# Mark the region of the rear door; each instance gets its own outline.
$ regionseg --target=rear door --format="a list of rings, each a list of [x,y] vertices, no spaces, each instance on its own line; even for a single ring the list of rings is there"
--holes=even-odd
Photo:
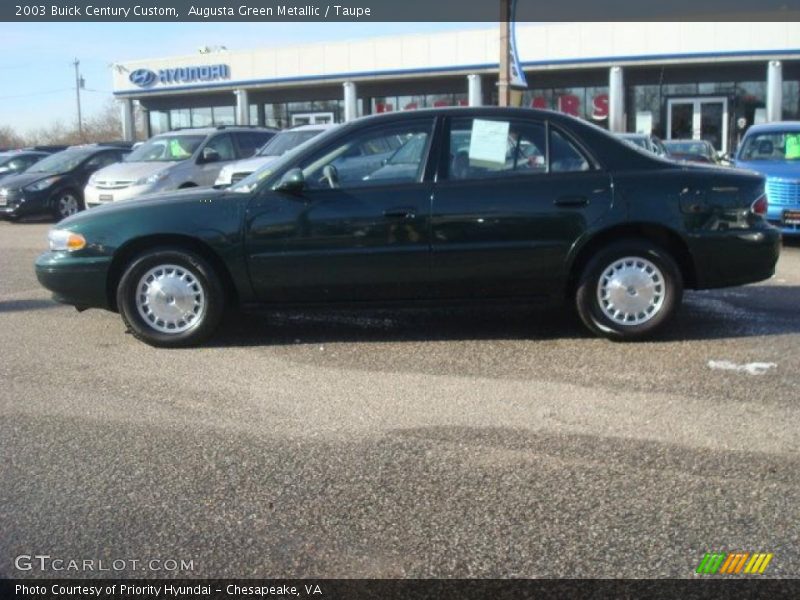
[[[587,228],[610,208],[612,195],[609,175],[602,170],[577,140],[546,122],[539,120],[465,117],[448,119],[431,216],[432,277],[436,282],[435,294],[440,297],[521,297],[550,295],[563,281],[566,258],[570,248]]]

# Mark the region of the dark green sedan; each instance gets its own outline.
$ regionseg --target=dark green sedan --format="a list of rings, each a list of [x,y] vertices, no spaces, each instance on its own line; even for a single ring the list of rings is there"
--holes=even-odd
[[[683,290],[739,285],[770,278],[779,255],[780,233],[763,220],[767,208],[763,178],[753,173],[674,163],[641,151],[594,126],[561,114],[527,109],[452,108],[370,116],[333,129],[304,144],[225,191],[209,189],[175,192],[115,203],[67,218],[49,233],[50,250],[36,260],[36,275],[58,300],[83,309],[93,307],[118,311],[132,334],[152,345],[175,347],[200,343],[215,330],[226,307],[438,302],[506,300],[573,302],[589,330],[612,339],[631,340],[646,337],[665,325],[681,304]]]

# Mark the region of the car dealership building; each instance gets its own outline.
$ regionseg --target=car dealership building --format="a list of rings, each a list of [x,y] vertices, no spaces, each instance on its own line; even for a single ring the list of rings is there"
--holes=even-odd
[[[614,131],[651,132],[665,139],[708,138],[723,153],[733,149],[747,126],[764,121],[800,119],[800,23],[518,23],[516,33],[519,56],[530,87],[515,96],[516,104],[553,109],[572,114]],[[136,110],[142,111],[148,135],[176,128],[240,123],[285,127],[301,124],[345,121],[361,115],[438,106],[495,104],[499,47],[498,27],[475,24],[483,29],[439,33],[380,37],[347,42],[318,43],[240,51],[206,48],[193,55],[119,62],[112,67],[114,94],[122,103],[124,136],[131,140]]]

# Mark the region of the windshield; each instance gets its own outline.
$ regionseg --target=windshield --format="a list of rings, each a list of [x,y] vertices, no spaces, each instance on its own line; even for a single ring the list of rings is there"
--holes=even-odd
[[[338,128],[332,128],[327,130],[321,135],[316,135],[285,153],[278,159],[263,166],[230,188],[230,191],[238,193],[249,193],[255,189],[259,183],[267,178],[274,173],[283,169],[286,165],[290,163],[308,147],[315,143],[318,139],[327,138],[338,133]]]
[[[258,151],[257,156],[281,156],[290,150],[320,134],[323,130],[304,130],[302,131],[286,131],[277,134]]]
[[[125,162],[166,162],[186,160],[190,158],[207,136],[203,135],[162,135],[150,139],[131,153]]]
[[[746,137],[738,158],[743,161],[800,161],[800,131],[778,131],[753,134]]]
[[[96,150],[74,150],[66,150],[52,155],[38,162],[26,171],[29,173],[62,173],[70,171],[77,167],[80,163],[91,156]]]

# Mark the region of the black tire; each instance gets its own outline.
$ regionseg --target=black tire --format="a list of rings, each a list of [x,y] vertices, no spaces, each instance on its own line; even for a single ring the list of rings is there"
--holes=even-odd
[[[670,254],[662,248],[645,240],[630,239],[617,242],[603,248],[588,262],[578,281],[575,300],[578,313],[584,324],[595,334],[616,341],[633,341],[650,337],[673,317],[682,300],[683,290],[683,281],[680,270]],[[619,298],[623,308],[629,294],[633,298],[640,297],[646,308],[627,313],[614,305],[614,297]],[[642,278],[652,290],[638,289],[634,284],[624,288],[619,284],[628,272],[627,277]],[[638,259],[633,261],[622,261],[627,258]],[[623,296],[612,296],[614,292]],[[604,283],[601,290],[601,277]],[[615,313],[614,319],[609,313]]]
[[[152,346],[171,348],[194,346],[203,342],[216,330],[224,311],[225,295],[219,278],[214,270],[203,258],[191,251],[179,248],[157,248],[138,255],[126,268],[117,287],[117,306],[124,322],[134,337]],[[178,277],[180,284],[193,286],[203,300],[197,316],[190,315],[189,319],[181,318],[177,326],[183,328],[179,331],[171,332],[162,329],[170,324],[157,319],[153,312],[148,313],[150,320],[142,313],[148,311],[149,307],[141,308],[137,302],[138,287],[143,284],[143,277],[159,267],[164,267],[166,276]],[[174,270],[170,274],[171,266],[175,266],[184,272],[181,276]],[[184,277],[191,283],[183,283]],[[183,296],[184,302],[189,297]]]
[[[51,212],[56,222],[60,221],[85,209],[82,194],[75,190],[69,188],[58,191],[51,199]],[[66,210],[67,202],[70,207],[74,206],[74,213],[72,208]]]

